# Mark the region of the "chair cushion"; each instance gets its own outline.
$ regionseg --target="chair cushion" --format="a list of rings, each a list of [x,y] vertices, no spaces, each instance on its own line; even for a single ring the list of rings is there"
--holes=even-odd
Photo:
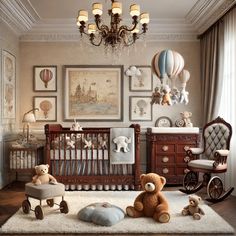
[[[28,183],[26,184],[25,185],[25,194],[26,194],[32,197],[40,200],[45,199],[51,198],[59,196],[64,196],[65,192],[65,185],[60,183],[54,184],[46,184],[36,185],[32,183]]]
[[[88,222],[92,222],[99,225],[106,226],[111,226],[117,223],[124,218],[125,214],[123,210],[115,205],[111,205],[110,203],[105,202],[103,203],[94,203],[87,206],[81,209],[78,213],[78,217],[80,220]]]
[[[188,166],[194,168],[198,168],[202,169],[211,170],[213,169],[213,166],[214,160],[198,159],[197,160],[193,160],[188,163]],[[227,168],[227,165],[225,164],[220,164],[214,169],[219,170],[223,170]]]

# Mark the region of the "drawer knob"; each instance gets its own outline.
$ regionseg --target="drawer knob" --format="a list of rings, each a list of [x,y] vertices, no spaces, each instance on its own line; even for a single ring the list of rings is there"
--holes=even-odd
[[[165,163],[169,161],[169,158],[166,156],[165,155],[162,159],[162,163],[163,162]]]
[[[168,168],[165,168],[161,171],[165,174],[167,174],[169,172]]]
[[[186,145],[185,147],[184,145],[184,150],[186,151],[190,149],[190,147]]]
[[[169,147],[166,145],[165,144],[162,148],[162,150],[166,152],[167,150],[168,152]]]
[[[190,171],[187,169],[188,168],[184,169],[184,174],[186,174]]]
[[[186,163],[190,161],[190,157],[189,156],[185,156],[184,159],[184,160]]]

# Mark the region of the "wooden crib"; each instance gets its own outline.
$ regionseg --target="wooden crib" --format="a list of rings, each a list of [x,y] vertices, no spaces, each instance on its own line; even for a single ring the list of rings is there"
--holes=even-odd
[[[50,172],[58,181],[65,184],[67,189],[76,190],[131,190],[129,189],[140,190],[140,126],[137,124],[132,124],[130,128],[134,129],[134,164],[116,164],[114,165],[110,163],[110,132],[111,128],[84,128],[80,131],[73,131],[68,128],[63,127],[59,124],[47,124],[45,127],[46,143],[45,154],[46,163],[50,165]]]

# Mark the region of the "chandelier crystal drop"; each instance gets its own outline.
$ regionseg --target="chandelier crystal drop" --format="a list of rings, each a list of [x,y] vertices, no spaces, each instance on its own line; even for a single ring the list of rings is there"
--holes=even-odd
[[[107,10],[110,17],[110,26],[102,24],[103,7],[101,3],[93,3],[92,7],[92,12],[95,18],[94,17],[95,24],[93,23],[86,24],[88,20],[88,12],[84,10],[79,10],[77,20],[77,25],[79,29],[82,38],[83,34],[88,36],[91,44],[95,46],[105,45],[105,48],[110,48],[113,50],[118,50],[127,46],[133,45],[140,36],[140,35],[145,34],[147,30],[147,26],[149,22],[149,13],[142,13],[140,16],[140,6],[136,4],[132,4],[130,7],[130,14],[132,17],[132,25],[130,26],[122,25],[121,22],[122,8],[122,4],[117,1],[111,0],[111,9]],[[142,26],[142,32],[139,32],[139,22]]]

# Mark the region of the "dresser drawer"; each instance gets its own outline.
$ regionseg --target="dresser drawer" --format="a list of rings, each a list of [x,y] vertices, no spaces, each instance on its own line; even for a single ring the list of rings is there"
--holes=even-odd
[[[176,154],[176,164],[185,164],[188,165],[186,164],[190,161],[190,157],[188,155],[184,154]]]
[[[187,150],[192,147],[196,147],[196,144],[192,143],[193,144],[177,144],[176,147],[176,152],[179,153],[186,153]]]
[[[186,174],[186,173],[190,171],[187,169],[187,165],[186,167],[177,167],[176,170],[176,174],[178,175],[182,175],[182,176]]]
[[[174,175],[175,173],[175,167],[173,166],[164,166],[156,168],[156,172],[157,174],[165,176],[166,175]]]
[[[173,144],[157,144],[156,147],[156,152],[159,153],[174,153],[175,151],[175,145]]]
[[[175,155],[165,155],[164,154],[156,156],[156,162],[157,164],[162,166],[166,164],[174,164],[175,162]]]

